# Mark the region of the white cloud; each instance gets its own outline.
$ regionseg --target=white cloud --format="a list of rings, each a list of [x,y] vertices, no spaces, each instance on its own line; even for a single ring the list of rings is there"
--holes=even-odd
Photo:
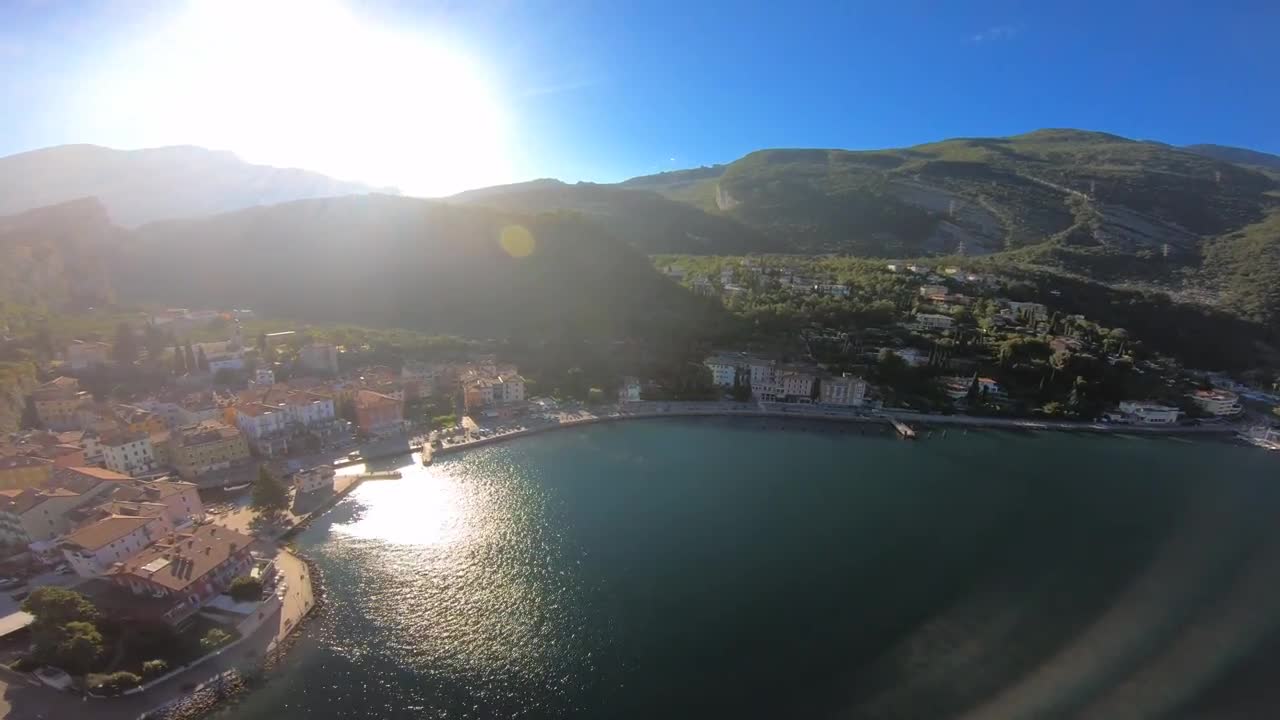
[[[1018,34],[1019,28],[1013,25],[996,25],[974,34],[970,36],[969,40],[974,43],[980,43],[1011,39]]]

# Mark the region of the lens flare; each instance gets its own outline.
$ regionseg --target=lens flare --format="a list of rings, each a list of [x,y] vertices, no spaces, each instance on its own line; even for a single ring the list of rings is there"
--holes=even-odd
[[[518,225],[508,225],[502,229],[499,241],[503,250],[513,257],[522,258],[531,255],[534,251],[536,242],[531,232],[525,227]]]

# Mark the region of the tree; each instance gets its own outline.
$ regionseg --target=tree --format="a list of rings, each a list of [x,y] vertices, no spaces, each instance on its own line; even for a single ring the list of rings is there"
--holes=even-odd
[[[168,669],[169,665],[167,661],[163,659],[154,659],[143,662],[141,668],[143,676],[149,678],[157,677],[164,674]]]
[[[200,641],[200,648],[206,652],[210,652],[225,644],[231,640],[231,635],[223,630],[216,628],[211,628]]]
[[[56,647],[56,656],[55,663],[70,674],[82,675],[88,672],[103,652],[103,639],[96,627],[90,622],[77,621],[68,623],[61,628],[62,636]]]
[[[587,403],[593,405],[599,405],[604,403],[605,395],[604,391],[600,388],[596,387],[590,387],[587,393]]]
[[[268,342],[266,332],[260,332],[257,338],[257,348],[260,354],[266,357],[268,349]]]
[[[132,329],[128,323],[122,322],[117,325],[112,353],[114,361],[123,366],[131,365],[138,358],[138,344]]]
[[[251,496],[251,506],[263,514],[273,515],[287,507],[288,499],[288,493],[283,484],[263,465],[260,469],[259,476],[252,489]]]
[[[35,617],[35,624],[44,625],[61,626],[67,623],[80,621],[89,622],[94,620],[99,616],[96,607],[83,595],[74,591],[58,587],[41,587],[34,590],[22,603],[21,609]]]
[[[203,346],[202,346],[197,349],[197,366],[201,372],[209,372],[209,365]]]
[[[164,352],[168,338],[164,332],[153,323],[148,322],[144,327],[144,331],[143,344],[147,352],[147,357],[150,362],[154,363],[160,360]]]
[[[187,342],[184,349],[184,356],[186,371],[193,374],[197,369],[196,357],[194,351],[190,342]]]
[[[189,372],[185,355],[181,346],[175,344],[173,352],[174,357],[173,361],[174,371],[175,375],[183,375]]]
[[[982,393],[981,394],[982,389],[976,372],[973,377],[967,393],[967,401],[972,405],[980,401]]]
[[[228,590],[228,594],[238,602],[245,602],[254,601],[260,599],[262,595],[263,587],[261,580],[247,576],[241,576],[234,579],[231,583]]]

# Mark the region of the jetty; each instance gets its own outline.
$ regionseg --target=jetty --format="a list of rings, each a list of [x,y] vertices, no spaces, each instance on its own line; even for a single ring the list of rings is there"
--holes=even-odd
[[[889,422],[895,429],[901,437],[908,439],[916,439],[917,435],[915,430],[905,423],[894,418],[888,418]]]

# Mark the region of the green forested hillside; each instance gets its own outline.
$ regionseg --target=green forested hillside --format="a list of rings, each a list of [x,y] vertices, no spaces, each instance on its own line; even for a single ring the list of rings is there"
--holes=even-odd
[[[784,248],[783,243],[771,240],[762,233],[731,218],[708,212],[691,204],[676,201],[651,190],[587,183],[567,184],[552,180],[539,181],[468,191],[447,199],[454,203],[489,207],[508,212],[533,213],[562,210],[579,212],[599,222],[613,235],[645,253],[682,252],[720,254],[775,251]]]
[[[116,264],[116,275],[132,295],[200,305],[224,306],[230,303],[288,317],[344,322],[381,323],[475,337],[515,337],[542,340],[579,337],[610,338],[641,337],[674,341],[724,320],[718,305],[678,288],[655,272],[646,258],[582,216],[565,213],[525,216],[431,201],[376,195],[296,202],[241,211],[201,220],[158,223],[140,228]]]
[[[1272,177],[1254,170],[1157,143],[1137,142],[1111,135],[1072,130],[1043,130],[1006,138],[958,139],[901,149],[860,152],[837,150],[770,150],[753,153],[733,163],[716,182],[720,209],[776,237],[789,237],[795,250],[842,251],[881,256],[902,256],[963,251],[978,254],[1018,248],[1060,238],[1077,245],[1111,247],[1125,252],[1170,246],[1174,252],[1194,253],[1200,239],[1259,221],[1273,200],[1265,194],[1277,186]]]

